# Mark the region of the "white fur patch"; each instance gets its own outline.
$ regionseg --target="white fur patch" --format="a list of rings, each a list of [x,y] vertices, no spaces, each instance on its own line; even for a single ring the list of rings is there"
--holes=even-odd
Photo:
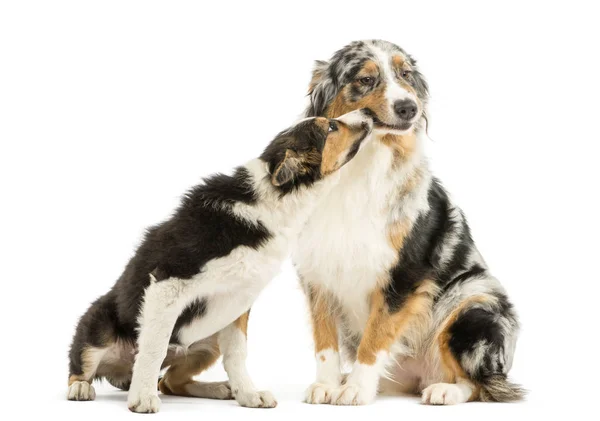
[[[339,385],[341,381],[341,364],[339,352],[329,348],[319,351],[316,355],[317,377],[317,382],[326,384]]]
[[[365,405],[373,402],[377,394],[378,386],[380,377],[384,374],[385,367],[388,361],[388,353],[384,351],[380,351],[377,356],[376,361],[373,365],[369,365],[360,363],[358,361],[354,363],[352,371],[348,376],[345,384],[332,391],[330,403],[336,405]]]
[[[452,405],[467,402],[474,390],[473,384],[465,380],[459,380],[459,382],[455,384],[443,383],[436,383],[426,388],[422,393],[422,403],[432,405]]]
[[[340,354],[332,349],[324,349],[315,354],[317,370],[315,383],[311,384],[305,393],[305,402],[312,404],[324,404],[329,403],[333,392],[340,387],[342,378]]]
[[[375,46],[371,46],[370,49],[374,52],[377,59],[382,76],[386,84],[386,89],[385,96],[390,108],[389,113],[394,116],[393,105],[396,101],[408,99],[412,100],[416,104],[418,104],[416,97],[410,92],[401,86],[398,82],[391,67],[391,58],[390,54]],[[418,115],[414,118],[419,119]]]

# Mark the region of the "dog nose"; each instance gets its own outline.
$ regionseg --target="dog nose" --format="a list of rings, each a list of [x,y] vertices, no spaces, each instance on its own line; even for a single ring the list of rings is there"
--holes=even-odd
[[[399,100],[394,103],[394,110],[397,116],[402,120],[409,121],[413,119],[417,113],[417,104],[413,101],[409,99],[405,99],[403,100]]]

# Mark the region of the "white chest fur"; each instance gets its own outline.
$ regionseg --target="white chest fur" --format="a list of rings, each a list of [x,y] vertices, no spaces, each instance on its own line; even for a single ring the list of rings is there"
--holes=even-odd
[[[369,293],[375,288],[381,277],[397,259],[397,251],[392,248],[388,239],[386,226],[389,222],[389,200],[396,188],[396,183],[391,179],[390,174],[393,158],[391,150],[378,142],[372,142],[361,151],[357,157],[341,170],[341,181],[319,204],[314,213],[300,233],[297,247],[293,254],[293,260],[304,281],[326,289],[337,298],[347,316],[348,327],[355,332],[362,332],[369,312],[368,303]]]

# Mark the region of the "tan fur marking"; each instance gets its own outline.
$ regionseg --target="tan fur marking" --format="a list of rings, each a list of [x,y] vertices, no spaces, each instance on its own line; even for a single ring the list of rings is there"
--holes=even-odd
[[[464,371],[459,363],[451,352],[449,343],[450,339],[450,335],[449,331],[450,327],[458,318],[465,309],[472,304],[477,303],[487,303],[491,300],[485,296],[473,296],[463,301],[459,306],[455,308],[445,320],[437,334],[437,342],[439,349],[442,368],[444,372],[444,381],[448,383],[456,383],[457,379],[461,378],[470,380],[468,375]],[[477,399],[480,392],[480,386],[477,384],[468,401]]]
[[[81,381],[90,381],[90,379],[86,378],[82,375],[71,375],[69,378],[68,382],[68,386],[71,386],[74,382]]]
[[[247,331],[249,315],[250,311],[248,311],[241,316],[234,322],[235,326],[243,332],[246,337],[247,335]]]
[[[413,132],[403,135],[385,134],[387,135],[382,136],[381,141],[383,144],[393,149],[396,161],[405,161],[410,158],[416,149],[417,141],[416,135]]]
[[[91,382],[95,376],[99,366],[101,363],[101,359],[104,353],[104,348],[87,347],[83,349],[81,357],[82,365],[82,374],[76,375],[71,375],[69,378],[68,385],[70,386],[73,382],[78,381],[84,381]]]
[[[390,313],[382,290],[376,290],[371,295],[371,312],[359,347],[357,356],[360,363],[371,365],[375,363],[379,351],[390,349],[391,345],[413,325],[422,326],[422,319],[429,320],[434,296],[439,290],[433,281],[425,280],[406,301],[400,310],[394,314]]]
[[[335,118],[352,111],[363,108],[369,108],[378,115],[383,116],[387,116],[387,101],[385,97],[386,84],[381,82],[379,86],[368,94],[357,101],[350,101],[350,91],[353,84],[359,84],[358,80],[347,85],[339,92],[325,112],[325,115],[331,118]],[[377,64],[370,60],[365,62],[362,68],[357,74],[356,78],[367,77],[375,77],[379,74],[379,70]]]
[[[400,55],[396,55],[392,57],[392,65],[395,67],[399,68],[403,68],[406,60],[405,57],[404,57]]]
[[[181,358],[174,361],[158,384],[159,390],[164,394],[182,396],[193,396],[187,390],[187,386],[194,383],[193,377],[204,371],[214,364],[218,359],[220,355],[216,334],[211,339],[212,352],[206,349],[196,352],[188,354]]]
[[[338,343],[336,320],[334,312],[334,306],[331,297],[326,293],[314,287],[311,287],[308,295],[313,329],[313,335],[315,346],[315,354],[326,349],[332,349],[337,352],[339,350]]]
[[[326,139],[322,155],[321,168],[321,174],[326,175],[335,171],[341,167],[345,162],[346,154],[357,139],[361,129],[355,130],[344,124],[338,121],[338,130],[334,132],[330,132]]]
[[[329,121],[327,118],[323,117],[318,117],[316,118],[315,119],[315,124],[325,132],[328,132],[329,128]]]
[[[392,247],[396,250],[400,251],[402,249],[405,238],[409,235],[411,227],[404,221],[393,223],[389,228],[388,238]]]
[[[364,64],[362,68],[358,73],[358,77],[377,75],[379,71],[377,64],[373,61],[371,60],[367,60]]]
[[[330,118],[335,118],[352,111],[363,108],[369,108],[378,115],[388,116],[387,101],[385,97],[385,91],[386,85],[382,82],[379,86],[367,95],[353,102],[348,99],[351,84],[347,85],[340,91],[326,111],[326,115]]]

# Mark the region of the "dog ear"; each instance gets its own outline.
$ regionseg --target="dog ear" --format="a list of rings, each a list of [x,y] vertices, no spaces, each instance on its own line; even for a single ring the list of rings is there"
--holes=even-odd
[[[314,70],[313,68],[312,78],[309,84],[308,95],[311,95],[318,83],[322,80],[329,65],[328,61],[316,60]]]
[[[320,116],[324,115],[327,107],[333,100],[337,92],[336,86],[329,72],[329,62],[325,61],[316,61],[311,81],[309,85],[309,90],[308,95],[310,99],[310,102],[305,112],[305,117]]]
[[[274,186],[280,186],[285,184],[291,181],[298,173],[302,167],[302,163],[299,155],[294,151],[286,148],[285,156],[281,163],[277,166],[272,175],[271,179]]]

